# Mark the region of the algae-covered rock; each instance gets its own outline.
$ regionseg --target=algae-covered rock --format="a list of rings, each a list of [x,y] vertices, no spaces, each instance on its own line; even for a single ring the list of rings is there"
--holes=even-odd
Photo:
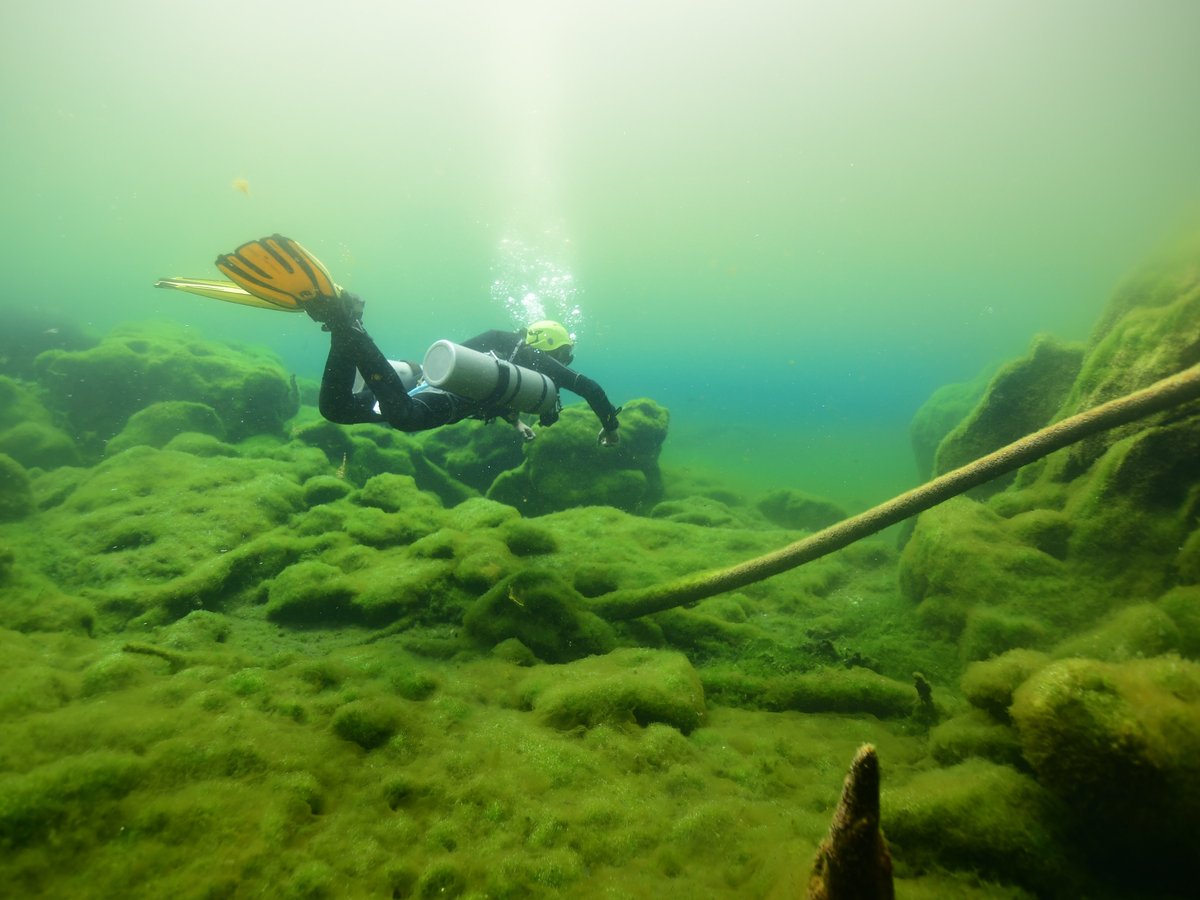
[[[1048,335],[1038,335],[1026,356],[1006,364],[995,374],[975,409],[941,441],[937,449],[933,470],[934,475],[943,474],[981,457],[1048,424],[1070,390],[1081,365],[1083,350],[1079,345],[1063,343]],[[1011,473],[972,490],[973,495],[988,496],[1012,482],[1014,477]]]
[[[1057,661],[1038,671],[1016,691],[1011,711],[1026,756],[1040,782],[1066,804],[1073,827],[1096,854],[1118,854],[1111,859],[1136,869],[1185,871],[1200,854],[1200,837],[1193,826],[1200,816],[1200,664],[1170,656],[1114,663],[1077,659]]]
[[[863,667],[831,667],[809,672],[791,673],[770,677],[748,675],[735,668],[707,667],[703,673],[706,692],[713,699],[724,704],[775,711],[789,710],[810,713],[868,714],[884,718],[907,718],[919,712],[919,697],[913,685],[900,682]]]
[[[1170,617],[1179,635],[1179,650],[1181,654],[1193,660],[1200,659],[1200,586],[1188,585],[1177,587],[1166,593],[1155,604]]]
[[[1091,630],[1067,639],[1056,646],[1053,653],[1056,657],[1083,657],[1112,662],[1158,656],[1179,650],[1182,638],[1179,630],[1169,614],[1154,604],[1144,603],[1129,606],[1116,611]]]
[[[1002,722],[1009,721],[1009,712],[1015,691],[1035,673],[1050,663],[1051,659],[1048,654],[1028,649],[1013,649],[986,661],[974,662],[967,666],[960,681],[960,690],[971,704]]]
[[[29,421],[18,424],[0,433],[0,452],[11,456],[27,468],[52,469],[80,464],[81,458],[79,451],[71,437],[59,428],[44,422]]]
[[[1020,768],[1025,766],[1019,740],[1014,729],[976,711],[972,711],[938,724],[930,731],[929,740],[930,755],[940,766],[951,766],[972,758],[980,758],[995,763]]]
[[[560,662],[610,650],[615,644],[615,637],[609,624],[584,608],[581,596],[557,574],[537,569],[524,569],[500,581],[472,605],[463,618],[464,631],[477,642],[489,648],[511,638],[517,638],[543,661]]]
[[[43,291],[42,296],[33,302],[11,302],[6,305],[4,316],[4,327],[0,332],[0,357],[5,371],[21,379],[33,379],[35,370],[34,360],[43,352],[55,350],[81,350],[95,345],[98,339],[87,331],[62,309],[55,310],[45,305],[48,298]]]
[[[112,456],[132,446],[143,445],[161,448],[174,438],[184,433],[199,433],[223,440],[226,434],[225,426],[211,407],[203,403],[188,401],[164,400],[150,405],[133,414],[118,434],[108,441],[105,449],[106,455]]]
[[[1172,559],[1189,535],[1200,512],[1200,418],[1190,418],[1168,425],[1148,427],[1110,444],[1089,471],[1074,481],[1066,511],[1073,523],[1069,546],[1070,556],[1087,565],[1094,575],[1104,578],[1111,590],[1148,601],[1172,585],[1174,575],[1164,561]]]
[[[519,557],[546,555],[555,552],[558,548],[558,542],[552,530],[524,520],[515,520],[506,523],[499,528],[500,536],[512,554]]]
[[[596,440],[598,425],[589,408],[578,405],[564,409],[557,424],[538,432],[538,438],[524,446],[525,460],[519,468],[501,473],[486,493],[488,498],[516,507],[527,515],[538,515],[579,506],[606,505],[633,512],[649,509],[663,494],[658,459],[670,419],[666,409],[649,399],[630,401],[620,415],[620,443],[614,447],[600,447]]]
[[[977,606],[967,611],[963,629],[959,639],[959,656],[962,661],[969,662],[988,659],[1015,648],[1044,646],[1048,641],[1048,628],[1042,619],[1031,615],[1023,615],[1008,609],[1000,609]]]
[[[358,502],[364,506],[377,508],[390,513],[436,509],[440,505],[429,494],[420,490],[414,478],[408,475],[387,472],[373,476],[364,485],[358,493]]]
[[[382,698],[351,701],[338,708],[332,719],[333,732],[340,738],[357,744],[365,750],[372,750],[384,744],[396,734],[400,727],[402,719],[402,710],[398,703]]]
[[[339,624],[355,618],[351,601],[354,596],[353,589],[339,569],[318,561],[312,560],[296,563],[283,570],[268,585],[266,613],[269,619],[291,625],[306,625],[310,626]]]
[[[523,461],[522,441],[513,429],[500,422],[484,423],[474,420],[464,420],[445,427],[422,433],[418,439],[427,457],[451,477],[481,493],[485,492],[501,473],[519,467]]]
[[[406,616],[429,621],[436,621],[440,615],[446,615],[452,597],[449,583],[454,564],[440,559],[426,560],[392,556],[358,572],[347,575],[344,581],[354,589],[353,607],[359,617],[368,624],[377,627],[392,623]],[[450,617],[457,618],[456,609]]]
[[[232,630],[231,620],[226,615],[206,610],[196,610],[162,630],[161,641],[164,646],[176,650],[197,650],[206,648],[226,641]]]
[[[700,496],[689,496],[676,499],[665,500],[655,505],[649,512],[650,517],[707,527],[744,527],[746,516],[731,509],[727,504],[712,498]]]
[[[1108,599],[1072,579],[1064,562],[1022,541],[1006,520],[986,506],[966,498],[955,498],[921,514],[900,559],[900,583],[905,596],[921,605],[917,608],[923,622],[934,632],[957,639],[967,627],[972,610],[991,612],[976,618],[968,659],[1000,653],[1042,633],[1048,638],[1064,632],[1077,623],[1091,619]]]
[[[763,706],[768,709],[814,712],[868,713],[882,717],[902,718],[914,714],[918,703],[918,696],[913,685],[894,680],[866,668],[852,667],[848,668],[830,668],[815,672],[784,675],[768,680],[762,695]]]
[[[1061,824],[1059,807],[1052,796],[1033,779],[1009,767],[978,759],[969,759],[957,765],[919,774],[900,788],[884,789],[882,800],[886,833],[896,858],[916,867],[933,866],[973,871],[983,876],[1021,884],[1040,895],[1072,896],[1069,885],[1073,865],[1060,840]]]
[[[34,497],[29,475],[21,465],[9,456],[0,453],[0,522],[22,519],[34,510]]]
[[[320,419],[295,426],[290,433],[293,439],[323,451],[331,465],[336,467],[348,462],[349,457],[354,448],[354,443],[349,429],[325,419]]]
[[[309,507],[330,503],[348,496],[353,490],[352,486],[343,479],[332,475],[318,475],[307,480],[303,486],[305,502]]]
[[[673,652],[628,648],[562,665],[538,667],[521,685],[522,701],[534,710],[543,722],[561,729],[580,727],[591,728],[601,724],[646,726],[654,722],[667,723],[688,734],[703,721],[705,714],[704,694],[699,677],[684,655]]]
[[[1072,529],[1071,519],[1061,511],[1052,509],[1033,509],[1016,513],[1008,518],[1010,532],[1021,541],[1059,560],[1063,560],[1067,557]]]
[[[188,454],[135,446],[86,471],[63,501],[40,514],[40,527],[56,549],[53,556],[37,561],[63,588],[87,587],[92,593],[121,596],[121,606],[131,615],[146,609],[146,604],[169,603],[172,617],[187,614],[192,598],[236,594],[230,576],[242,583],[272,577],[277,570],[268,565],[270,536],[275,528],[304,508],[301,488],[292,477],[291,465],[264,459],[201,459]],[[292,539],[289,532],[280,532],[277,540],[286,543]],[[166,585],[178,581],[178,594]],[[203,583],[209,576],[218,580],[210,585]],[[250,555],[243,555],[244,548],[256,548]],[[247,565],[237,573],[235,563]]]
[[[1081,369],[1058,414],[1064,417],[1142,388],[1185,369],[1197,362],[1196,347],[1200,345],[1200,235],[1194,233],[1156,256],[1127,279],[1114,294],[1089,339]],[[1084,440],[1051,457],[1021,481],[1067,481],[1085,471],[1113,445],[1133,434],[1167,421],[1195,420],[1200,406],[1194,402]]]
[[[919,475],[923,480],[933,476],[935,454],[941,441],[971,413],[982,396],[993,373],[993,367],[987,367],[969,382],[948,384],[938,388],[916,412],[909,426],[910,437]]]
[[[137,754],[106,751],[66,756],[22,773],[4,773],[0,778],[0,846],[18,849],[57,831],[69,833],[94,821],[95,811],[100,804],[123,797],[144,783],[150,766]]]
[[[783,528],[816,531],[845,519],[847,515],[844,509],[832,502],[791,489],[779,489],[769,493],[758,501],[757,508],[766,519]]]
[[[51,403],[64,415],[74,436],[82,443],[96,450],[120,431],[133,413],[159,401],[190,401],[211,405],[233,440],[257,433],[283,434],[283,423],[297,412],[299,399],[294,385],[276,357],[263,351],[203,341],[182,329],[128,325],[114,330],[95,346],[82,350],[48,350],[36,360],[37,377]]]

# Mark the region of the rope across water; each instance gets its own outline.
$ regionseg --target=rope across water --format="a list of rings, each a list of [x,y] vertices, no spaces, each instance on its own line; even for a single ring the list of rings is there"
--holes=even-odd
[[[986,482],[1086,438],[1192,400],[1200,399],[1200,364],[1141,389],[1051,425],[868,510],[770,553],[721,570],[688,576],[678,580],[646,588],[618,591],[592,599],[587,608],[607,620],[624,620],[659,612],[752,584],[827,555]]]

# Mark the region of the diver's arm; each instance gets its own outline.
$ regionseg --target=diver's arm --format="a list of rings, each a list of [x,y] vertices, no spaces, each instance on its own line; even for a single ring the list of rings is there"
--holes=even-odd
[[[522,420],[518,411],[513,411],[501,417],[507,422],[512,425],[521,437],[523,441],[528,442],[534,440],[537,436],[533,429]]]
[[[502,359],[507,359],[520,339],[519,335],[512,332],[493,329],[460,342],[462,346],[483,353],[494,353]]]
[[[602,427],[600,442],[605,445],[617,444],[617,431],[619,424],[617,417],[618,409],[611,403],[603,389],[597,382],[565,366],[546,354],[528,347],[529,352],[520,354],[519,364],[525,365],[549,377],[558,387],[567,389],[581,396],[589,405],[601,423]]]

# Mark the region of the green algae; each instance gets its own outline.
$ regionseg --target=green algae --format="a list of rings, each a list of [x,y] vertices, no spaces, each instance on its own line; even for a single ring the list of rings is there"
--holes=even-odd
[[[23,518],[34,509],[34,497],[29,475],[19,463],[8,455],[0,454],[0,521],[10,521]]]
[[[560,729],[589,728],[600,724],[645,726],[656,722],[672,725],[687,735],[703,721],[705,713],[704,693],[698,676],[684,655],[659,651],[628,648],[560,666],[537,667],[520,687],[522,707],[533,709],[543,722]]]
[[[1072,658],[1055,662],[1038,671],[1016,691],[1011,711],[1025,755],[1042,782],[1076,812],[1076,827],[1089,833],[1096,849],[1126,846],[1132,862],[1145,852],[1177,868],[1194,857],[1198,841],[1192,829],[1180,827],[1200,814],[1200,691],[1200,665],[1169,656],[1115,663]]]
[[[0,380],[0,449],[16,447],[17,480],[29,488],[18,519],[0,526],[0,878],[24,895],[525,896],[770,896],[802,877],[827,826],[847,762],[862,741],[876,743],[884,766],[884,828],[894,847],[901,897],[1132,896],[1168,889],[1195,849],[1184,823],[1196,818],[1194,663],[1198,645],[1193,426],[1187,413],[1056,455],[983,503],[964,499],[923,514],[901,553],[877,540],[737,592],[632,622],[605,622],[591,598],[737,562],[793,541],[808,497],[797,491],[757,500],[658,467],[670,417],[652,400],[627,405],[619,448],[596,448],[594,415],[579,405],[525,447],[505,428],[469,422],[416,438],[371,425],[343,430],[294,405],[313,390],[291,382],[271,358],[141,330],[122,330],[89,350],[54,352],[35,365],[39,386]],[[1040,398],[1039,418],[1054,394],[1064,411],[1182,361],[1195,300],[1148,290],[1153,306],[1128,300],[1084,352],[1076,384]],[[960,441],[993,441],[999,386],[1028,375],[1034,354],[995,378]],[[173,366],[175,383],[118,397],[99,396],[98,384],[138,386]],[[86,381],[81,402],[59,389]]]
[[[1070,857],[1061,849],[1062,812],[1055,800],[1033,778],[1007,767],[976,758],[949,767],[916,775],[902,788],[883,790],[881,804],[884,810],[884,828],[895,859],[919,870],[931,865],[946,865],[1017,883],[1041,896],[1074,896],[1076,873]],[[926,849],[936,847],[936,855]]]

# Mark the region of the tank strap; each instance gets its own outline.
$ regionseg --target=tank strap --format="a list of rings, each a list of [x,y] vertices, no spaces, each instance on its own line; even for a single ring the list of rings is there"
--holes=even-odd
[[[517,378],[520,378],[519,372],[513,364],[506,365],[493,352],[489,354],[496,363],[497,375],[496,385],[488,395],[479,402],[484,406],[490,406],[498,402],[507,392],[512,372],[517,372]]]

